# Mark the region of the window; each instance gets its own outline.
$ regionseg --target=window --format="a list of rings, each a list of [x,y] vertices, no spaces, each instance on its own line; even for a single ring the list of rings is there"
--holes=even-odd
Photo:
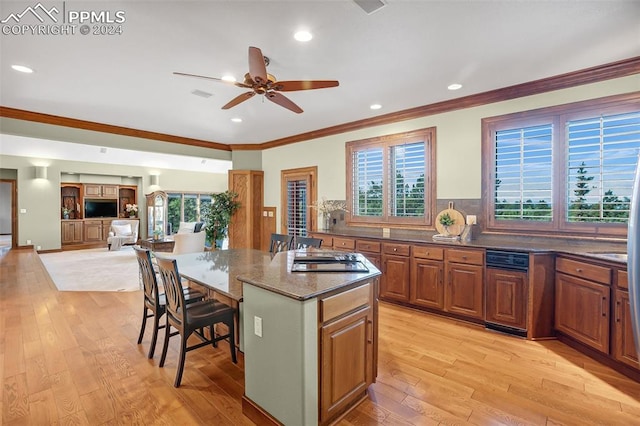
[[[640,151],[640,93],[611,97],[487,119],[483,120],[483,187],[485,191],[483,198],[488,230],[503,231],[520,231],[526,233],[573,233],[606,236],[624,236],[629,215],[632,187]]]
[[[283,209],[281,230],[289,235],[300,236],[305,236],[311,231],[315,229],[315,212],[309,208],[317,199],[315,180],[317,175],[317,167],[284,170],[281,173],[282,203]]]
[[[205,203],[211,203],[211,198],[210,194],[179,193],[168,193],[168,219],[170,231],[171,233],[175,233],[179,228],[180,222],[195,222],[200,221],[201,215],[201,206]]]
[[[432,219],[435,206],[435,127],[412,132],[393,135],[346,143],[347,167],[347,203],[350,212],[348,222],[352,224],[376,225],[391,224],[398,226],[432,226]]]

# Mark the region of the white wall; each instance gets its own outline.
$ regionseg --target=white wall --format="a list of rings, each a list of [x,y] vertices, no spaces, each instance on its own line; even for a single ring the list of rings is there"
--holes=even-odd
[[[630,93],[640,90],[640,74],[613,80],[471,108],[385,125],[373,127],[270,149],[263,151],[262,163],[265,181],[265,206],[277,206],[277,216],[281,215],[280,196],[280,170],[318,165],[318,198],[346,200],[345,142],[435,126],[437,138],[436,147],[437,189],[437,199],[479,199],[481,195],[481,122],[482,118],[624,93]]]

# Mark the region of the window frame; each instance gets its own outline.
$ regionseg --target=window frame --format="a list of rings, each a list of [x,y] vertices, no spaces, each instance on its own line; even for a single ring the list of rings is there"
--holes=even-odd
[[[354,226],[390,226],[401,228],[433,229],[436,205],[436,127],[432,127],[412,131],[347,142],[346,147],[346,199],[348,212],[346,216],[347,225]],[[390,197],[390,183],[395,177],[390,175],[389,165],[391,147],[424,141],[425,168],[424,173],[424,216],[418,217],[402,217],[389,215]],[[354,153],[371,148],[383,148],[383,179],[382,183],[383,193],[383,216],[363,216],[355,215],[355,201],[353,197],[353,169],[355,165],[353,161]]]
[[[520,112],[482,119],[482,202],[485,221],[484,230],[488,232],[528,234],[535,235],[542,234],[546,235],[559,234],[564,236],[571,235],[607,237],[617,238],[627,236],[627,223],[569,222],[566,218],[568,206],[567,197],[567,156],[568,142],[566,132],[566,124],[571,121],[607,115],[622,114],[640,110],[640,91],[628,94],[617,95]],[[496,155],[495,136],[497,131],[541,125],[548,122],[553,125],[552,158],[552,220],[548,222],[525,220],[501,220],[495,218],[495,161]]]
[[[317,216],[310,206],[317,202],[317,166],[310,167],[282,170],[281,175],[281,233],[288,233],[288,213],[289,209],[287,193],[287,182],[291,180],[305,180],[307,183],[307,204],[305,207],[305,213],[307,226],[306,233],[317,231]]]

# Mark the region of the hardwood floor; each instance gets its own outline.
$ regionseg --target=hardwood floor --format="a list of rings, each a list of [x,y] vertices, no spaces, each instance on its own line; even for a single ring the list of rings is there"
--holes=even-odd
[[[146,335],[142,345],[136,344],[141,317],[142,293],[57,292],[35,252],[28,250],[12,250],[0,259],[0,391],[1,423],[7,425],[30,424],[176,424],[253,425],[241,412],[241,397],[243,393],[243,357],[237,365],[232,364],[224,347],[199,349],[188,354],[182,386],[178,390],[172,387],[177,361],[177,338],[172,343],[165,368],[158,369],[159,349],[153,361],[146,358],[150,335]],[[380,304],[380,353],[378,382],[370,388],[370,398],[340,421],[340,425],[520,424],[541,425],[640,425],[640,385],[557,341],[533,342],[486,331],[478,327],[386,304]]]

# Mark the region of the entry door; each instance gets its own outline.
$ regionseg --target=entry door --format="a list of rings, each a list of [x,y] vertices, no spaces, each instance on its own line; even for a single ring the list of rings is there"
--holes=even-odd
[[[281,176],[281,185],[282,219],[280,232],[290,235],[301,236],[306,236],[310,232],[316,229],[316,214],[309,206],[317,200],[316,187],[317,166],[308,168],[283,170]]]

